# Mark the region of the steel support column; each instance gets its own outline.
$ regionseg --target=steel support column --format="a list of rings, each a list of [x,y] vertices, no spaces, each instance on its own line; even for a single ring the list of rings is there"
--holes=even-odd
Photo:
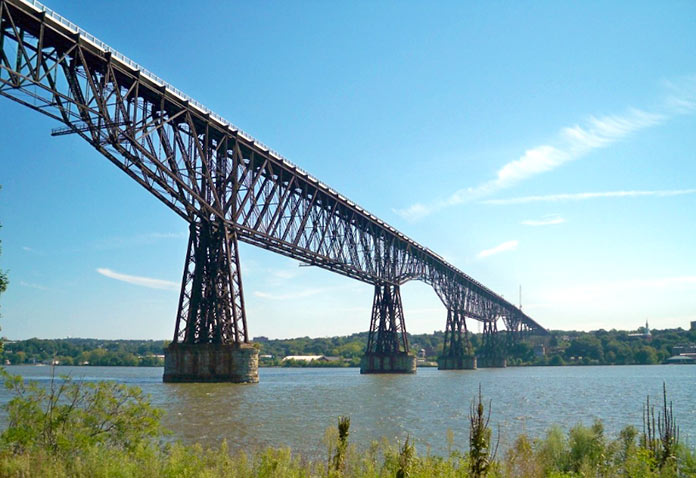
[[[476,358],[473,352],[464,313],[456,308],[448,308],[447,320],[442,353],[438,361],[438,369],[442,370],[457,369],[476,369]]]
[[[192,223],[182,283],[174,340],[167,350],[164,381],[214,381],[253,382],[258,381],[258,352],[248,342],[236,232],[221,222],[203,220]]]
[[[248,338],[236,232],[223,224],[212,221],[199,221],[190,225],[190,234],[180,296],[174,342],[187,344],[206,343],[226,344],[233,343],[248,343]]]
[[[504,347],[500,339],[500,335],[497,329],[497,320],[483,321],[483,327],[482,344],[478,359],[478,366],[482,368],[491,367],[506,367],[507,364]]]
[[[380,283],[375,285],[375,292],[366,352],[361,364],[361,373],[415,373],[416,365],[416,358],[409,354],[409,347],[404,318],[399,286],[388,283]]]

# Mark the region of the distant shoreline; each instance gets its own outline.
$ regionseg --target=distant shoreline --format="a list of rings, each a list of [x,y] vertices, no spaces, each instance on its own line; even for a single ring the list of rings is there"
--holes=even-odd
[[[643,365],[671,362],[696,362],[696,330],[673,329],[657,330],[645,326],[635,331],[599,330],[591,332],[563,331],[551,331],[545,336],[511,336],[505,331],[499,332],[497,350],[506,358],[508,367],[520,366]],[[0,356],[0,363],[16,365],[41,363],[48,365],[54,362],[60,365],[91,366],[163,366],[165,349],[169,344],[169,340],[114,340],[71,338],[62,339],[33,339],[15,341],[4,339],[4,347]],[[252,342],[259,352],[259,367],[265,367],[359,367],[367,342],[367,331],[345,336],[310,338],[272,339],[261,336],[253,338]],[[417,356],[423,368],[423,361],[435,365],[443,349],[444,332],[436,331],[429,334],[408,334],[410,352]],[[469,352],[477,356],[485,355],[483,335],[474,333],[468,335]],[[305,361],[315,358],[315,363]]]

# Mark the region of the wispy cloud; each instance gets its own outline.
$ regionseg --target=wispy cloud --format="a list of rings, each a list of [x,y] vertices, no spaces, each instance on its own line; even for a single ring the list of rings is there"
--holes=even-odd
[[[20,281],[19,284],[20,286],[45,291],[49,290],[48,288],[42,285],[34,283],[29,283],[24,281]]]
[[[519,242],[518,240],[511,240],[502,243],[492,248],[483,250],[477,254],[477,258],[481,259],[504,252],[516,250],[518,246]]]
[[[171,290],[179,290],[180,284],[170,281],[139,276],[130,275],[117,272],[107,268],[98,268],[97,271],[100,274],[109,278],[135,285],[154,289]]]
[[[532,220],[532,219],[520,221],[522,225],[531,226],[539,226],[556,225],[561,224],[567,222],[564,218],[557,214],[553,214],[551,215],[547,215],[540,219]]]
[[[612,198],[658,197],[667,197],[696,194],[696,189],[682,189],[678,190],[659,190],[625,191],[590,192],[563,194],[557,194],[519,197],[515,198],[493,199],[479,201],[483,204],[494,205],[508,205],[523,204],[535,202],[549,202],[580,201],[593,199]]]
[[[21,246],[21,250],[28,254],[34,255],[37,256],[45,256],[46,254],[45,250],[36,249],[32,247],[24,245],[25,246]]]
[[[417,203],[395,212],[407,220],[417,220],[434,212],[449,207],[478,200],[530,178],[553,170],[567,163],[578,159],[598,149],[607,147],[640,131],[660,124],[677,115],[692,114],[696,109],[696,76],[665,84],[668,93],[657,110],[652,112],[630,107],[622,114],[599,116],[591,116],[582,123],[562,128],[548,144],[541,144],[527,150],[518,158],[503,165],[497,172],[494,178],[477,186],[460,189],[448,197],[428,203]]]

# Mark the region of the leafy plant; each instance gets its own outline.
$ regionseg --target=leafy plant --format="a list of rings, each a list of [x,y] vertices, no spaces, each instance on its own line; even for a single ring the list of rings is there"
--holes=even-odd
[[[339,417],[337,426],[338,430],[338,442],[336,446],[336,450],[332,462],[332,467],[334,471],[342,474],[345,470],[345,459],[348,446],[348,440],[350,424],[350,417],[343,416]]]
[[[16,452],[37,449],[53,454],[73,454],[94,445],[101,445],[124,450],[132,450],[142,444],[153,442],[164,432],[160,425],[161,411],[152,407],[147,398],[139,388],[111,382],[100,382],[92,383],[76,381],[66,376],[57,379],[53,376],[48,387],[43,387],[35,382],[26,383],[20,376],[12,376],[3,371],[6,387],[15,395],[4,407],[8,413],[8,427],[0,436],[0,443]]]
[[[481,478],[486,477],[496,456],[498,444],[497,442],[493,451],[491,448],[491,431],[489,427],[491,408],[491,403],[489,400],[488,411],[487,415],[485,412],[482,397],[481,387],[479,384],[479,389],[478,398],[473,400],[469,412],[470,426],[469,442],[470,476],[473,478]]]
[[[398,469],[396,474],[396,478],[409,478],[411,475],[411,471],[415,455],[415,448],[408,435],[399,450]]]

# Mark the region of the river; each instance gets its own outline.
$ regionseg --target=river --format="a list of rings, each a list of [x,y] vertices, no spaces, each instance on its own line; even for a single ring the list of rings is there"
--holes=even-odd
[[[597,418],[602,419],[608,436],[615,436],[622,427],[631,424],[642,428],[642,407],[648,394],[657,403],[661,403],[662,383],[666,382],[669,399],[673,401],[675,418],[681,429],[682,441],[696,447],[696,365],[652,365],[648,366],[512,367],[504,369],[481,369],[474,371],[441,371],[431,368],[421,368],[416,375],[360,375],[358,369],[342,368],[260,368],[260,383],[251,385],[227,384],[166,384],[161,382],[162,368],[101,367],[56,367],[56,374],[68,374],[75,378],[87,380],[112,380],[140,387],[151,396],[153,404],[165,410],[164,424],[176,438],[188,443],[218,444],[225,438],[232,449],[252,449],[265,446],[286,446],[313,457],[323,456],[325,448],[321,440],[327,427],[334,426],[338,415],[351,416],[351,441],[362,447],[381,437],[404,439],[408,433],[415,439],[419,452],[447,453],[447,429],[453,431],[455,447],[465,450],[468,437],[468,410],[480,384],[485,400],[492,400],[491,425],[501,434],[501,447],[505,450],[521,432],[539,438],[554,423],[566,430],[578,423],[589,425]],[[7,366],[7,372],[46,383],[50,380],[51,367]],[[0,404],[9,400],[9,392],[3,388],[0,392]]]

